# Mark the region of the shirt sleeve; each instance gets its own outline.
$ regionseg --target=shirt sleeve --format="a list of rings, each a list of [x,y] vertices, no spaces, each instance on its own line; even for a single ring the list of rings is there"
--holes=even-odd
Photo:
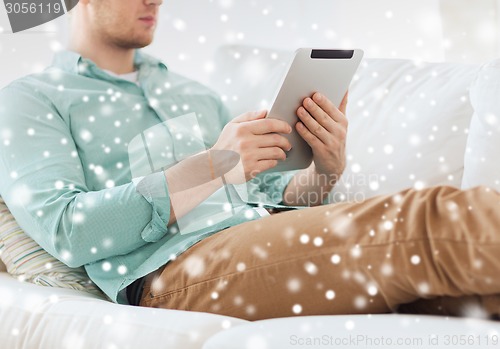
[[[258,187],[260,192],[264,194],[266,198],[266,203],[271,204],[280,205],[284,205],[283,200],[284,192],[288,185],[290,181],[295,175],[299,170],[292,170],[294,171],[273,172],[267,173],[263,173],[259,174],[254,178],[250,181],[256,183]]]
[[[43,95],[20,83],[0,90],[0,193],[22,229],[50,254],[70,267],[77,267],[113,256],[126,254],[150,242],[157,241],[168,232],[167,226],[170,214],[170,202],[166,179],[163,172],[154,173],[126,184],[94,191],[87,187],[81,162],[69,128],[55,106]]]

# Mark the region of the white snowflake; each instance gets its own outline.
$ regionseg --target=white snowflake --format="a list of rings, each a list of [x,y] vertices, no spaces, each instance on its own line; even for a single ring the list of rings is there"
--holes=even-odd
[[[192,277],[196,277],[204,273],[205,269],[205,264],[204,260],[200,257],[192,255],[187,258],[184,263],[184,272],[190,276]]]
[[[331,300],[335,298],[335,292],[332,290],[327,290],[325,294],[325,297],[329,300]]]

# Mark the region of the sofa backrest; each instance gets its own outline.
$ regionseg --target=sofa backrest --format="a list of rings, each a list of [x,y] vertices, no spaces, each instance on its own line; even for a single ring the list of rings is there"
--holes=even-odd
[[[462,188],[465,189],[481,185],[487,186],[500,192],[500,163],[498,154],[500,146],[500,59],[495,59],[483,66],[473,84],[471,88],[471,102],[475,111],[470,125],[466,151],[464,162],[465,168],[462,183]]]
[[[469,99],[469,88],[479,69],[478,65],[447,63],[418,63],[410,60],[392,59],[364,59],[350,87],[347,114],[349,121],[347,144],[347,164],[344,174],[331,193],[328,202],[357,201],[379,194],[391,193],[410,187],[420,188],[437,185],[449,185],[460,187],[463,172],[464,156],[468,128],[473,112]],[[239,45],[229,45],[218,48],[215,58],[215,70],[211,77],[210,84],[220,95],[234,116],[253,110],[267,109],[285,73],[293,52]]]

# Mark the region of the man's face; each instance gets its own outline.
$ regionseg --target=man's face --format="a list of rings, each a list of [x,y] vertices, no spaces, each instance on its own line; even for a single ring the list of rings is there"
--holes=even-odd
[[[91,0],[89,10],[91,30],[97,36],[109,44],[125,48],[141,48],[147,46],[152,42],[157,23],[159,7],[164,0]],[[150,19],[143,19],[150,16]]]

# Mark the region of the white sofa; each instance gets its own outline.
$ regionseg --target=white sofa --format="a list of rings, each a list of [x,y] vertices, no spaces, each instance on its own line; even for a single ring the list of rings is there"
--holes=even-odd
[[[44,287],[18,281],[4,272],[0,272],[0,347],[9,349],[20,348],[54,349],[63,348],[256,348],[313,348],[341,346],[345,348],[397,346],[407,348],[447,348],[466,344],[470,347],[489,347],[499,344],[500,323],[471,317],[483,317],[480,310],[462,313],[469,318],[449,318],[433,316],[393,314],[320,316],[284,318],[252,322],[213,314],[126,306],[112,303],[97,296],[74,290]],[[348,109],[349,129],[347,150],[348,162],[345,174],[330,196],[328,201],[359,200],[374,195],[393,192],[410,186],[419,187],[443,184],[461,187],[464,170],[464,157],[468,136],[468,129],[474,111],[469,99],[469,88],[478,75],[479,66],[445,63],[420,63],[407,60],[365,59],[351,87]],[[209,85],[220,93],[234,115],[267,107],[293,52],[243,46],[225,46],[218,50],[215,58],[216,68]]]

